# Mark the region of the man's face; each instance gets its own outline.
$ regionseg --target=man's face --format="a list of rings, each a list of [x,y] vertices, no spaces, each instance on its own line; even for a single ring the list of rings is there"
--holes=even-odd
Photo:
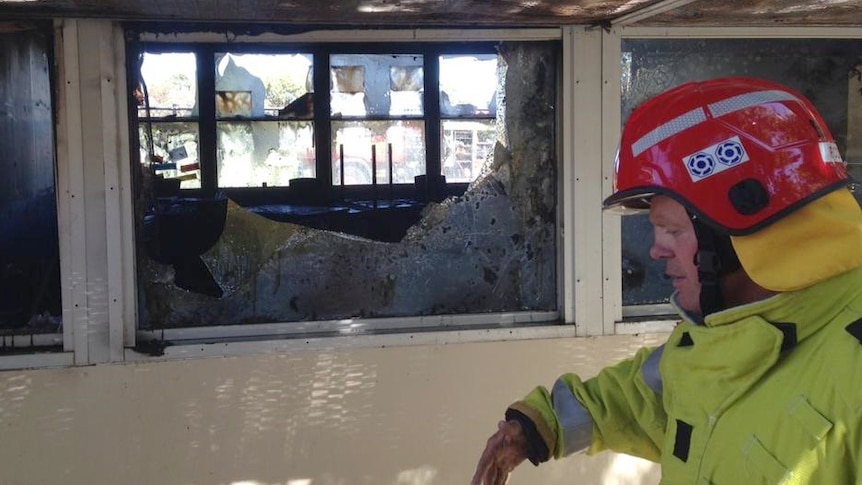
[[[692,223],[684,207],[674,200],[666,196],[654,196],[652,200],[649,217],[650,222],[654,229],[654,242],[650,249],[651,258],[665,261],[665,275],[671,279],[673,286],[678,292],[678,303],[684,310],[696,314],[701,314],[699,294],[701,287],[695,262],[698,244]]]

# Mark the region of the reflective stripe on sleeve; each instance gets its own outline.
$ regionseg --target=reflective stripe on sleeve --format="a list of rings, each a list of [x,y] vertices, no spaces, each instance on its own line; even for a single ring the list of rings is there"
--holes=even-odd
[[[659,369],[659,364],[664,348],[664,344],[654,350],[650,355],[643,363],[641,367],[641,375],[648,387],[654,391],[657,395],[661,395],[663,391],[663,387],[661,375]]]
[[[562,379],[558,379],[553,386],[552,395],[553,407],[563,431],[563,456],[567,456],[587,449],[592,441],[592,431],[593,425],[592,418],[582,404],[577,400],[569,386]]]

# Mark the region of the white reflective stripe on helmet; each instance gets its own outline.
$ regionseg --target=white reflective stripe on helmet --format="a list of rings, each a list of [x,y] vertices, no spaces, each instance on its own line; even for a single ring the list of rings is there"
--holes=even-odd
[[[632,146],[632,155],[636,157],[656,144],[687,129],[706,121],[706,114],[702,108],[696,108],[657,127],[636,141]],[[759,91],[734,96],[708,105],[710,115],[715,118],[743,109],[760,104],[779,101],[795,101],[801,103],[803,102],[788,92],[777,90]]]
[[[570,387],[562,379],[558,379],[553,386],[552,395],[553,407],[558,420],[563,430],[563,456],[567,456],[587,449],[591,443],[592,437],[593,421],[588,412],[574,395]]]
[[[702,108],[698,108],[681,115],[657,127],[636,141],[632,146],[633,155],[636,157],[656,144],[689,128],[706,121],[706,114]]]
[[[739,95],[720,101],[708,105],[709,111],[713,117],[720,117],[732,112],[744,109],[752,106],[779,101],[795,101],[801,103],[803,102],[788,92],[776,90],[770,91],[759,91]]]

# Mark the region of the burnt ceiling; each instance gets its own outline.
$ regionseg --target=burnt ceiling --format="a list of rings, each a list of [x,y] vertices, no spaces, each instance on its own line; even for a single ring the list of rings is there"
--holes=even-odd
[[[862,0],[554,0],[0,0],[0,18],[14,19],[54,17],[86,17],[134,20],[266,23],[352,27],[528,27],[603,24],[622,21],[639,25],[710,25],[733,26],[774,25],[828,25],[841,26],[862,25]]]
[[[648,23],[652,25],[720,25],[726,26],[767,25],[786,25],[857,26],[862,25],[862,0],[730,0],[714,1],[702,0],[663,13],[650,18]]]

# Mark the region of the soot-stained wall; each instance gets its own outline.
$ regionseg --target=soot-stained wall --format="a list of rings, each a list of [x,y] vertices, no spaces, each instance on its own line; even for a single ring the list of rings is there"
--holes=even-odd
[[[555,114],[557,49],[554,43],[505,43],[500,46],[504,91],[498,116],[502,128],[493,159],[464,195],[426,206],[421,219],[400,242],[383,242],[286,223],[275,222],[256,215],[229,201],[224,229],[217,243],[200,257],[224,293],[219,298],[184,290],[175,285],[173,268],[145,258],[140,272],[141,328],[155,328],[329,319],[517,311],[547,311],[556,309],[556,167]]]
[[[55,182],[55,163],[50,71],[52,38],[49,24],[12,23],[0,22],[0,152],[0,280],[0,333],[55,332],[59,328],[61,316],[58,227]]]

